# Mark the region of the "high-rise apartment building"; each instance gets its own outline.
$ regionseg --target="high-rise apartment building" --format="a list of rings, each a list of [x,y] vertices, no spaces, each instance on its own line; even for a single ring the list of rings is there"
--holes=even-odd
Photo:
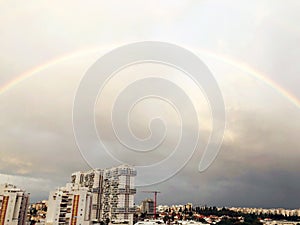
[[[54,192],[50,192],[48,207],[48,211],[46,219],[46,225],[55,225],[59,224],[72,225],[79,225],[96,224],[102,222],[110,222],[114,223],[121,222],[126,222],[129,224],[133,224],[133,215],[135,211],[134,204],[134,195],[137,191],[134,187],[134,178],[136,175],[136,171],[133,167],[127,166],[120,166],[108,169],[96,169],[85,172],[76,172],[72,174],[70,183]],[[74,204],[78,205],[74,199],[76,195],[79,195],[79,201],[82,205],[79,211],[75,209],[76,215],[71,213],[74,208]],[[62,204],[62,196],[65,196],[64,204]],[[72,220],[75,215],[76,221]]]
[[[0,225],[25,225],[26,221],[27,210],[29,201],[29,194],[25,192],[25,190],[20,189],[13,185],[9,184],[2,184],[4,185],[0,185]]]
[[[89,225],[91,220],[91,208],[92,196],[88,189],[88,188],[79,187],[78,185],[74,185],[69,183],[66,187],[58,188],[56,191],[50,192],[48,204],[48,209],[46,219],[46,225],[60,225],[58,224],[74,225],[78,224],[83,225]]]
[[[136,175],[136,170],[130,167],[119,166],[121,167],[110,168],[112,169],[106,169],[103,174],[104,175],[103,186],[103,199],[102,216],[104,220],[108,219],[112,221],[127,221],[131,224],[133,224],[133,215],[135,211],[134,204],[134,195],[136,194],[136,190],[134,187],[134,178]]]
[[[96,170],[92,170],[85,172],[76,172],[72,174],[71,179],[71,184],[76,185],[80,187],[87,188],[87,189],[90,193],[92,197],[91,206],[91,221],[94,223],[98,223],[103,220],[102,219],[101,215],[102,205],[102,197],[103,189],[102,191],[103,183],[103,170],[97,169]]]

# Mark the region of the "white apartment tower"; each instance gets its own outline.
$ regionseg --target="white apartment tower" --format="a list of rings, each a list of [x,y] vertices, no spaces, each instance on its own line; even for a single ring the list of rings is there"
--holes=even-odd
[[[134,178],[136,175],[136,170],[132,167],[123,165],[121,166],[108,169],[96,169],[85,172],[76,172],[71,175],[71,183],[68,183],[66,187],[58,189],[57,191],[50,193],[49,199],[47,216],[46,221],[46,225],[56,225],[60,224],[69,225],[81,225],[105,223],[109,221],[113,223],[122,222],[126,222],[131,225],[133,224],[133,215],[135,211],[134,206],[134,195],[137,191],[134,187]],[[78,212],[82,212],[72,216],[71,212],[73,211],[75,201],[73,197],[79,194],[79,202],[82,202],[82,206]],[[61,196],[67,195],[66,199],[68,199],[67,207],[66,209],[66,204],[61,205],[62,201]],[[76,221],[71,219],[76,216]]]
[[[0,225],[25,225],[26,221],[27,210],[29,201],[29,194],[13,185],[9,184],[2,184],[4,185],[0,185]]]
[[[77,185],[80,187],[87,188],[89,191],[92,197],[91,206],[91,219],[92,223],[100,223],[100,221],[102,221],[101,215],[102,205],[101,203],[103,190],[102,192],[103,180],[103,170],[89,170],[91,171],[83,172],[76,172],[72,174],[71,178],[71,182],[73,185]]]
[[[46,225],[59,225],[63,224],[68,225],[78,225],[76,224],[85,225],[89,225],[91,220],[91,208],[92,196],[88,189],[77,186],[79,185],[75,185],[68,183],[66,187],[58,188],[56,191],[50,192],[48,204],[48,209],[46,217]]]

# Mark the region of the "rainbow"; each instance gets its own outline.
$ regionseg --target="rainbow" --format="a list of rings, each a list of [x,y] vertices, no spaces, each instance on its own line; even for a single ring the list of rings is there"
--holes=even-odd
[[[107,50],[107,46],[106,48],[89,48],[88,50],[84,50],[78,51],[63,55],[48,61],[29,70],[19,75],[15,78],[9,81],[0,87],[0,95],[6,92],[18,84],[31,77],[38,74],[38,73],[43,71],[57,64],[61,63],[70,59],[89,54],[99,52],[106,50]]]
[[[229,57],[228,55],[217,54],[205,49],[202,49],[196,52],[203,54],[230,65],[235,67],[241,71],[246,73],[252,76],[266,84],[279,93],[294,105],[300,109],[300,100],[282,87],[272,80],[265,74],[257,70],[249,65],[245,63]],[[78,51],[63,55],[35,67],[21,74],[0,87],[0,95],[6,92],[15,86],[28,78],[38,74],[42,71],[64,61],[81,56],[93,53],[102,52],[102,54],[104,50],[112,49],[118,45],[113,45],[105,48],[91,48]]]
[[[300,108],[300,100],[295,96],[282,87],[277,83],[271,79],[265,74],[260,71],[241,61],[236,60],[225,55],[220,54],[216,54],[212,52],[205,50],[201,50],[203,53],[211,57],[221,61],[225,63],[235,67],[241,71],[246,73],[267,85],[278,92],[290,102],[297,107]]]

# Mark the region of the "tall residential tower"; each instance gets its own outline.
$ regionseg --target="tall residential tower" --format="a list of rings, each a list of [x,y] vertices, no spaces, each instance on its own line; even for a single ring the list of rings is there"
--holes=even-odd
[[[13,185],[9,184],[2,184],[4,185],[0,185],[0,225],[25,225],[28,205],[29,201],[29,194],[25,192],[25,190],[20,189]]]

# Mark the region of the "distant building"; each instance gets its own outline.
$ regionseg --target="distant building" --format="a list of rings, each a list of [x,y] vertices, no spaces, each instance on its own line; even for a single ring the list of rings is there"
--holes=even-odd
[[[2,184],[4,185],[0,185],[0,225],[25,225],[28,205],[29,199],[29,194],[25,192],[25,190],[20,189],[13,185],[9,184]]]
[[[69,183],[64,187],[50,193],[48,205],[48,210],[46,218],[46,225],[57,225],[63,223],[67,225],[83,225],[100,223],[101,221],[105,222],[109,221],[113,223],[124,222],[129,224],[133,224],[133,215],[135,211],[134,204],[134,195],[136,194],[136,190],[134,187],[134,178],[136,175],[136,170],[129,166],[121,166],[108,169],[97,169],[84,172],[76,172],[71,175],[71,183]]]
[[[192,211],[193,205],[192,207],[192,203],[188,203],[184,206],[184,210],[188,211]]]
[[[148,198],[144,200],[143,199],[141,206],[141,213],[146,213],[148,215],[154,215],[154,201],[152,199]]]
[[[44,222],[46,217],[47,209],[48,202],[45,200],[30,204],[28,210],[28,219],[29,219],[31,223]]]

